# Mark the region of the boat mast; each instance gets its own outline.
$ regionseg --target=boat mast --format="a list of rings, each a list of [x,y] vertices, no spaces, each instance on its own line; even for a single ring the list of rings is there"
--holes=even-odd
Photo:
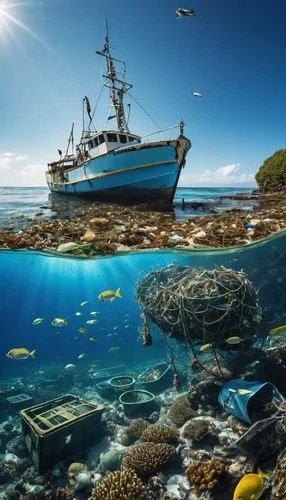
[[[118,130],[122,131],[129,132],[127,121],[125,116],[124,103],[124,95],[133,85],[126,83],[124,79],[125,73],[125,63],[117,59],[111,57],[110,48],[109,35],[108,24],[106,20],[106,29],[105,42],[104,47],[102,51],[96,51],[96,53],[105,57],[107,64],[107,75],[102,75],[110,81],[106,85],[110,90],[110,100],[115,110]],[[114,63],[114,61],[124,64],[124,68],[123,79],[118,79]]]

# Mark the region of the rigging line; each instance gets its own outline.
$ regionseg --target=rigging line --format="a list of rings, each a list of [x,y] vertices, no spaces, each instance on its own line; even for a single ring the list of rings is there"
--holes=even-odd
[[[143,111],[155,125],[157,127],[160,129],[162,128],[158,125],[159,124],[155,122],[149,114],[137,100],[132,96],[130,92],[128,92],[129,95]]]
[[[162,132],[168,131],[179,127],[178,123],[177,125],[172,126],[164,129],[160,129],[159,131],[154,132],[150,134],[144,135],[146,136],[141,136],[141,138],[144,138],[152,136]]]
[[[103,76],[103,73],[105,69],[105,63],[103,63],[103,64],[94,83],[92,85],[90,91],[86,94],[92,98],[92,94],[95,93],[96,87],[100,78]]]
[[[101,95],[103,91],[105,84],[105,82],[102,86],[102,87],[97,100],[92,114],[91,117],[91,122],[93,121],[94,115],[98,105],[99,101],[101,97]]]

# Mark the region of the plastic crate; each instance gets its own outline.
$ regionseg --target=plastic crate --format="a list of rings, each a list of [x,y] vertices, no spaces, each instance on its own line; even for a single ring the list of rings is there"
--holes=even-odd
[[[58,462],[97,443],[102,438],[101,417],[104,407],[80,399],[72,395],[65,395],[65,396],[48,401],[20,411],[23,436],[33,462],[37,470],[41,472],[53,467]]]
[[[33,397],[29,395],[22,393],[20,394],[14,395],[6,398],[7,402],[9,403],[9,407],[12,409],[17,409],[26,408],[28,405],[32,403]]]

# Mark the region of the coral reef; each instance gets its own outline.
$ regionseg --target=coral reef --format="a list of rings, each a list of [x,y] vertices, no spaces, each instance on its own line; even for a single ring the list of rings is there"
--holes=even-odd
[[[175,399],[168,410],[167,416],[173,423],[179,427],[183,425],[186,421],[193,417],[196,417],[197,415],[196,411],[190,406],[188,399],[187,394],[182,394]]]
[[[218,399],[218,395],[221,387],[220,384],[212,380],[204,380],[197,384],[193,385],[189,388],[188,396],[188,400],[189,404],[193,409],[197,410],[201,405],[206,409],[207,406],[215,408],[219,407]]]
[[[142,477],[151,475],[163,469],[176,455],[176,449],[171,445],[164,443],[157,444],[149,442],[145,442],[134,445],[123,459],[123,467],[132,469]]]
[[[92,491],[92,494],[89,500],[143,500],[147,499],[145,488],[142,481],[133,470],[126,468],[126,469],[106,474],[106,475],[99,485]]]
[[[153,424],[148,426],[141,436],[140,441],[142,442],[165,443],[174,445],[178,444],[179,434],[178,430],[169,426]]]
[[[197,419],[195,420],[191,420],[186,423],[183,428],[181,433],[183,437],[189,441],[194,442],[202,442],[205,438],[209,438],[213,428],[207,420],[201,419]]]
[[[125,432],[126,432],[127,436],[132,439],[136,439],[140,438],[142,434],[149,425],[149,422],[146,420],[141,418],[137,418],[132,420],[131,421]]]
[[[149,478],[146,489],[147,490],[148,500],[165,500],[166,481],[165,480],[163,473],[159,473]]]
[[[226,473],[228,470],[228,464],[220,460],[211,459],[204,462],[198,462],[189,466],[186,471],[186,473],[189,483],[194,486],[198,495],[199,495],[206,491],[211,491],[218,487],[221,482],[225,477]]]
[[[67,488],[62,488],[58,487],[56,491],[55,496],[54,495],[55,500],[73,500],[74,497],[73,492],[73,491]]]
[[[186,477],[182,475],[176,474],[175,474],[168,479],[166,487],[166,492],[164,498],[164,500],[171,500],[175,499],[182,500],[186,499],[190,488]]]
[[[270,500],[282,500],[286,498],[286,476],[285,472],[286,468],[286,449],[285,447],[278,457],[275,469],[274,468],[272,483],[272,490]]]

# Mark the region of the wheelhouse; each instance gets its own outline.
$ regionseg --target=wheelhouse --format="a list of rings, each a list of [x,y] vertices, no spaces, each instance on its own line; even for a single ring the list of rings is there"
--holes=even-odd
[[[106,153],[113,150],[141,143],[141,139],[139,136],[125,132],[113,131],[102,131],[83,138],[81,143],[86,157],[90,159]]]

